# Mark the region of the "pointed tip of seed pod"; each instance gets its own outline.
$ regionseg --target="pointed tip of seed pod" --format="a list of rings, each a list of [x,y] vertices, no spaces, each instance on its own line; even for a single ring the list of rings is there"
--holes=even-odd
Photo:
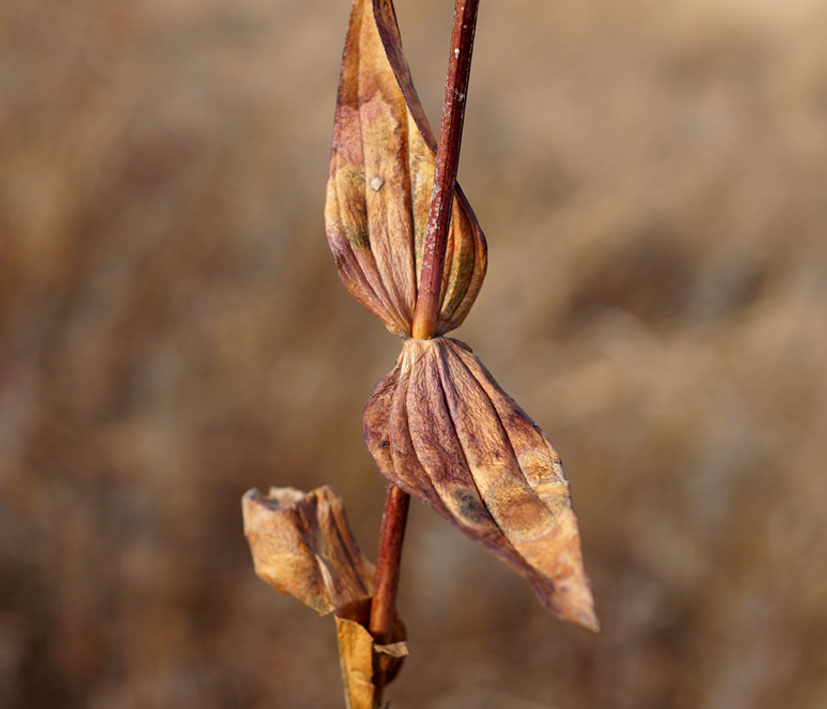
[[[594,613],[592,613],[591,623],[584,626],[595,633],[600,633],[601,627],[599,621]]]
[[[561,620],[579,625],[596,633],[600,631],[600,624],[595,611],[593,599],[589,588],[561,588],[558,584],[549,596],[547,587],[533,586],[543,604],[547,609]]]
[[[575,615],[567,619],[580,625],[595,633],[600,633],[600,624],[593,607],[589,606],[589,607],[578,610]]]
[[[578,624],[596,633],[600,631],[600,624],[595,611],[592,593],[584,574],[581,583],[556,587],[553,599],[556,614],[564,620]]]
[[[544,607],[554,615],[561,620],[579,625],[596,633],[600,631],[600,623],[595,612],[593,596],[587,581],[584,576],[576,582],[566,581],[551,582],[546,579],[534,579],[532,583],[534,590]]]
[[[579,537],[575,537],[558,556],[556,568],[538,583],[534,581],[534,589],[546,607],[560,619],[580,625],[594,632],[599,632],[600,624],[596,614],[593,593],[583,565],[579,544]]]

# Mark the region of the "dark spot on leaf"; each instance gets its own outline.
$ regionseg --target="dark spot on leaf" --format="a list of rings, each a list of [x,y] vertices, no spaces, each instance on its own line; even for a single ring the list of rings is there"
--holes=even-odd
[[[485,518],[486,514],[477,498],[469,492],[462,491],[455,493],[454,498],[460,513],[463,517],[472,522],[478,522]]]
[[[348,242],[353,248],[370,250],[370,245],[369,238],[366,230],[361,228],[356,229],[343,224],[342,223],[341,229]]]

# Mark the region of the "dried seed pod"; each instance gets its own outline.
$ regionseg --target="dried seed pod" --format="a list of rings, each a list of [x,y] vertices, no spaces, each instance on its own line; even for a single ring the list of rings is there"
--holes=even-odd
[[[266,497],[253,488],[241,498],[245,532],[249,542],[257,575],[280,592],[292,595],[324,616],[334,610],[346,704],[351,709],[372,709],[377,691],[377,677],[381,676],[380,684],[385,685],[395,678],[407,653],[405,626],[396,615],[390,644],[376,645],[368,630],[368,620],[375,568],[362,554],[348,525],[341,499],[330,487],[324,486],[305,493],[294,488],[271,488]]]
[[[280,592],[292,595],[323,616],[371,595],[374,565],[363,556],[348,525],[342,501],[332,488],[324,486],[305,493],[294,488],[271,488],[267,498],[253,488],[243,495],[242,502],[245,534],[249,542],[257,575]]]
[[[422,500],[470,536],[481,543],[529,580],[545,606],[559,617],[597,630],[591,590],[583,568],[577,524],[559,458],[541,431],[501,388],[464,343],[443,337],[428,340],[407,339],[397,365],[376,387],[364,413],[364,436],[369,451],[383,474],[393,483]]]
[[[354,297],[378,317],[395,334],[410,335],[423,260],[425,237],[434,180],[436,143],[412,83],[403,54],[393,6],[388,0],[354,0],[343,58],[336,111],[325,215],[327,237],[343,282]],[[481,286],[487,263],[485,238],[466,199],[457,185],[447,247],[436,334],[442,334],[461,325]]]

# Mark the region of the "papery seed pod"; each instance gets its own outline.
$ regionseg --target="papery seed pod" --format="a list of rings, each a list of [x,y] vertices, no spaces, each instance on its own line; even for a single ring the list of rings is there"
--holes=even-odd
[[[500,387],[466,345],[454,339],[436,338],[429,340],[407,339],[395,368],[377,385],[364,412],[364,435],[368,449],[383,474],[393,483],[425,502],[528,579],[547,608],[560,617],[597,630],[591,590],[583,568],[577,524],[559,457],[541,431]]]
[[[342,63],[325,210],[327,238],[343,282],[354,297],[378,317],[395,334],[410,335],[422,265],[430,203],[434,179],[436,143],[415,90],[402,51],[393,5],[386,0],[354,0]],[[447,248],[436,334],[442,334],[460,325],[474,301],[484,278],[487,260],[485,239],[470,205],[457,184]]]
[[[322,616],[371,596],[374,565],[363,556],[348,524],[341,498],[327,485],[305,493],[294,488],[271,488],[266,497],[254,489],[247,491],[242,499],[244,526],[251,550],[257,575],[282,593],[293,595]]]
[[[334,611],[346,705],[350,709],[373,709],[378,693],[374,678],[378,669],[382,671],[382,686],[395,678],[407,653],[405,625],[399,616],[395,617],[389,644],[376,644],[367,628],[375,568],[362,554],[347,521],[342,500],[332,488],[324,486],[305,493],[294,488],[271,488],[266,497],[253,488],[241,498],[245,533],[248,539],[257,575],[281,593],[292,595],[323,616]]]

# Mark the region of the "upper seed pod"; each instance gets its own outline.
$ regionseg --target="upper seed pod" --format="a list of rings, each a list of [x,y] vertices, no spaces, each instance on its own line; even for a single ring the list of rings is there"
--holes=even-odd
[[[393,6],[386,0],[354,0],[346,41],[338,94],[325,213],[326,234],[342,280],[352,295],[396,334],[410,336],[421,273],[435,168],[436,142],[417,95],[403,54]],[[459,326],[472,306],[484,278],[487,263],[486,242],[472,210],[457,184],[453,206],[435,335],[443,334]]]

